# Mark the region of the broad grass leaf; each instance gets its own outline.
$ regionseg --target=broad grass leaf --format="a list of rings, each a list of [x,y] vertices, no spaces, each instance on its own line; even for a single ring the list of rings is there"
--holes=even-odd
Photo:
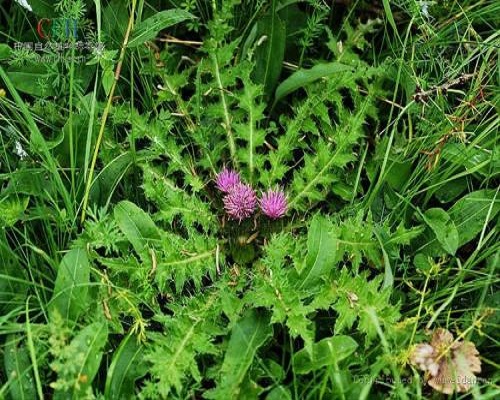
[[[410,162],[403,162],[393,161],[388,170],[385,178],[390,187],[397,191],[399,191],[407,182],[410,176],[412,170],[412,166]]]
[[[53,3],[46,0],[26,0],[31,7],[34,15],[39,16],[50,17],[54,17],[58,16],[54,8],[54,4]]]
[[[9,45],[1,43],[3,44],[0,44],[0,60],[6,59],[9,58],[12,50],[11,49]]]
[[[358,346],[357,342],[349,336],[343,335],[339,335],[320,340],[320,341],[312,345],[312,358],[305,348],[294,354],[293,362],[294,368],[294,372],[298,374],[305,374],[329,365],[338,363],[353,354]]]
[[[284,56],[286,41],[286,27],[280,18],[278,13],[271,11],[270,14],[261,19],[257,24],[257,40],[265,36],[267,38],[255,49],[255,63],[254,76],[256,83],[264,84],[264,91],[267,96],[270,96],[275,87],[281,73]]]
[[[122,43],[124,35],[127,29],[129,17],[129,4],[121,0],[112,0],[103,8],[102,17],[102,28],[103,32],[106,32],[110,40],[115,46],[114,48],[118,48],[121,43]]]
[[[279,385],[270,391],[266,398],[266,400],[291,400],[292,396],[289,389],[285,386]]]
[[[6,339],[3,349],[4,366],[6,375],[5,377],[9,379],[8,388],[11,398],[17,400],[30,400],[36,398],[36,390],[32,370],[32,365],[29,356],[28,350],[25,345],[21,343],[23,339],[18,335],[9,335]],[[0,398],[2,398],[1,393]]]
[[[455,224],[446,211],[440,208],[430,208],[424,214],[424,220],[434,233],[438,241],[449,254],[454,255],[458,247],[459,243],[458,232]]]
[[[458,245],[461,246],[470,241],[480,233],[486,223],[494,219],[500,210],[500,201],[496,190],[480,190],[470,193],[459,200],[450,208],[449,213],[451,220],[455,222],[459,237]]]
[[[457,165],[463,166],[468,170],[474,169],[475,172],[484,176],[489,176],[491,169],[494,165],[495,162],[488,153],[481,149],[479,149],[474,146],[470,146],[460,143],[448,143],[443,149],[441,157],[445,160]],[[455,180],[450,183],[455,185]]]
[[[312,221],[309,229],[307,243],[307,254],[305,262],[305,266],[299,273],[299,288],[304,289],[310,288],[318,283],[332,268],[335,264],[337,249],[337,239],[331,231],[331,225],[328,220],[321,216],[315,216]]]
[[[295,72],[278,86],[276,90],[274,102],[275,104],[284,97],[298,89],[307,85],[317,80],[331,75],[348,71],[353,71],[353,67],[337,62],[318,64],[310,69],[301,69]]]
[[[49,310],[50,315],[57,311],[65,320],[76,321],[81,313],[88,306],[88,287],[90,276],[90,267],[85,249],[81,248],[77,248],[69,251],[63,258],[58,269],[53,295],[50,303]]]
[[[55,145],[54,157],[59,161],[61,168],[70,168],[72,160],[71,153],[72,149],[84,149],[86,145],[87,136],[90,120],[87,113],[81,113],[79,114],[75,114],[72,119],[67,120],[61,132],[61,136],[49,142],[49,146]],[[77,165],[83,165],[85,161],[85,151],[78,151],[74,158],[73,162]],[[96,126],[95,123],[92,125]]]
[[[110,67],[111,68],[106,68],[102,73],[102,78],[101,82],[106,94],[108,97],[115,79],[115,74],[112,68]]]
[[[231,336],[220,372],[220,379],[215,389],[207,392],[206,397],[210,399],[237,399],[240,392],[240,387],[253,360],[257,351],[268,339],[273,334],[273,329],[268,315],[254,309],[250,309],[245,314],[234,326],[232,330]]]
[[[130,48],[136,47],[150,40],[155,38],[159,31],[179,23],[186,20],[195,18],[195,16],[186,11],[179,9],[172,9],[170,10],[165,10],[157,13],[141,22],[137,25],[131,38],[128,44],[129,49]]]
[[[444,204],[453,201],[459,197],[467,188],[468,184],[467,177],[458,178],[448,182],[442,185],[437,188],[434,194],[440,203]]]
[[[71,349],[71,353],[77,354],[81,361],[80,367],[74,377],[75,383],[72,390],[68,391],[56,390],[54,394],[54,400],[71,399],[75,400],[85,398],[86,393],[97,373],[100,365],[103,354],[103,349],[107,342],[108,332],[107,324],[104,322],[96,322],[89,325],[79,332],[73,339],[69,345]],[[68,362],[74,362],[73,359]]]
[[[122,201],[114,208],[114,217],[120,229],[130,242],[138,254],[142,254],[147,247],[149,242],[159,240],[160,236],[157,228],[149,215],[144,211],[134,204],[128,201]]]
[[[52,79],[49,75],[49,71],[45,65],[40,63],[40,64],[31,65],[20,67],[13,67],[9,68],[8,75],[12,83],[17,90],[34,96],[43,97],[52,96],[56,94],[50,83]],[[41,85],[40,83],[44,82],[47,84]]]
[[[138,343],[134,335],[128,335],[123,340],[114,354],[113,359],[107,373],[107,377],[104,394],[104,397],[109,400],[118,400],[135,398],[135,381],[146,373],[146,366],[143,361],[143,348],[142,344]]]
[[[28,287],[24,282],[24,273],[13,250],[9,247],[4,229],[0,234],[0,316],[4,316],[26,302],[24,301]]]
[[[394,19],[393,14],[391,9],[389,0],[384,0],[382,1],[387,20],[393,29],[397,36],[398,33],[398,30]]]
[[[109,202],[112,195],[118,184],[126,174],[133,162],[133,156],[130,152],[126,152],[109,161],[100,172],[91,188],[90,197],[92,201],[103,205]]]
[[[44,170],[27,169],[29,170],[20,169],[11,173],[8,185],[3,189],[2,193],[3,197],[7,197],[9,195],[18,195],[22,194],[34,196],[39,198],[48,195],[55,195],[56,191],[55,190],[53,181],[47,180],[45,178]]]

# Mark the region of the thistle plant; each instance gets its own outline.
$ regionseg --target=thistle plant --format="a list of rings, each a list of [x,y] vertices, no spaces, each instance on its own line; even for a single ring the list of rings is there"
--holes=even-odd
[[[223,200],[225,209],[230,218],[237,220],[240,222],[245,219],[250,217],[255,211],[257,204],[257,197],[255,192],[250,185],[242,183],[238,183],[231,188]]]
[[[0,326],[0,398],[4,399],[238,399],[343,399],[360,398],[428,399],[442,394],[470,393],[477,400],[498,398],[497,332],[499,243],[498,142],[498,76],[488,73],[498,65],[498,2],[396,2],[296,1],[60,1],[52,8],[40,0],[0,2]],[[37,18],[74,18],[94,22],[92,33],[84,32],[86,41],[102,41],[106,50],[87,63],[38,61],[39,45],[17,49],[15,43],[38,41]],[[61,53],[89,56],[89,49],[71,42]]]
[[[240,175],[236,172],[229,169],[225,168],[217,175],[216,182],[216,186],[220,191],[225,193],[229,193],[232,188],[237,184],[241,182]]]
[[[278,219],[282,217],[286,214],[288,207],[287,201],[285,193],[281,190],[269,190],[265,193],[263,193],[261,198],[259,202],[263,214],[272,219]]]
[[[261,198],[257,199],[255,191],[250,185],[242,183],[239,172],[225,168],[216,176],[216,186],[221,192],[225,193],[223,200],[225,210],[231,219],[237,220],[240,222],[253,214],[258,204],[263,214],[263,215],[273,220],[278,219],[284,216],[288,209],[288,202],[285,193],[280,189],[274,190],[270,189],[266,192],[262,194]]]

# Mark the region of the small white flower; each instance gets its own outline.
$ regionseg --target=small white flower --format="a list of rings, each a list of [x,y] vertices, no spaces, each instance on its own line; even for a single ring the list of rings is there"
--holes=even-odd
[[[420,1],[416,3],[420,5],[420,11],[421,15],[427,19],[432,19],[432,17],[429,12],[429,6],[431,6],[435,4],[435,2],[433,1]]]
[[[31,5],[26,1],[28,0],[15,0],[17,3],[29,11],[33,12]]]
[[[427,3],[424,3],[421,8],[421,12],[424,17],[429,18],[428,5]]]
[[[24,150],[20,142],[18,141],[15,142],[15,146],[14,153],[22,160],[24,160],[27,156],[28,158],[28,153]]]

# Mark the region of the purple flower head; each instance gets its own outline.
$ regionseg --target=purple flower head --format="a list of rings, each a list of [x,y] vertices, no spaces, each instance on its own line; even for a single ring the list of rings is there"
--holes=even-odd
[[[239,220],[240,221],[249,217],[253,214],[257,205],[257,198],[255,192],[249,184],[237,183],[231,189],[227,195],[223,199],[225,209],[230,218]]]
[[[216,176],[216,185],[219,190],[227,194],[232,188],[232,187],[241,182],[240,175],[236,172],[229,169],[225,168]]]
[[[288,207],[286,196],[283,191],[279,190],[269,190],[263,194],[260,200],[260,206],[263,213],[267,216],[272,219],[277,219],[282,217],[286,214]]]

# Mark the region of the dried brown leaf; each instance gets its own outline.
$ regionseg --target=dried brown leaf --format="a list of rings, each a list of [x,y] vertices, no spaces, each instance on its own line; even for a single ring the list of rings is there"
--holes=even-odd
[[[430,343],[421,343],[416,346],[411,355],[411,362],[426,373],[427,383],[437,391],[447,394],[452,394],[455,390],[458,392],[467,392],[477,380],[475,373],[479,373],[481,369],[479,354],[473,342],[463,341],[454,342],[452,334],[445,329],[439,328],[434,333]]]

